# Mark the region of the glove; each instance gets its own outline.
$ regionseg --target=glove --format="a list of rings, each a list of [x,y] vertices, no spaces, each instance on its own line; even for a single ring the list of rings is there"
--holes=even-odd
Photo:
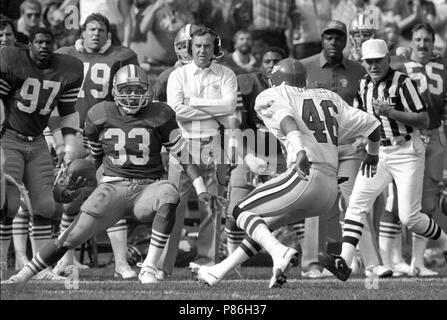
[[[377,169],[377,165],[379,161],[379,156],[377,155],[373,155],[367,154],[365,159],[362,163],[360,169],[362,173],[362,176],[366,174],[367,178],[372,178],[376,173]]]

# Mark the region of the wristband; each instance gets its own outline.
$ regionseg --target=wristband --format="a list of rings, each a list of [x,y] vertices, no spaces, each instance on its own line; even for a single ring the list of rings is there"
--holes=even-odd
[[[379,153],[379,149],[380,143],[379,141],[375,142],[374,142],[370,140],[368,142],[367,150],[368,154],[375,156],[377,156]]]
[[[204,192],[207,192],[207,190],[202,177],[198,177],[193,181],[193,185],[196,191],[197,195],[198,195]]]
[[[302,143],[301,134],[300,132],[295,130],[288,133],[286,137],[289,145],[293,150],[289,150],[292,151],[294,152],[292,153],[296,153],[302,150],[304,150],[304,147]]]

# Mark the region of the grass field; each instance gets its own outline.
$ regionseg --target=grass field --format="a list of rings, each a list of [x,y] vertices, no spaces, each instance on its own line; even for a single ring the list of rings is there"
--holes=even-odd
[[[211,288],[193,280],[187,268],[176,269],[173,277],[161,283],[154,285],[142,285],[136,280],[128,281],[116,280],[112,278],[113,271],[111,267],[82,270],[79,275],[80,280],[77,289],[67,289],[65,283],[61,282],[32,281],[23,286],[1,285],[1,300],[33,299],[56,300],[204,300],[325,300],[353,300],[357,299],[374,300],[432,300],[447,299],[447,266],[440,270],[442,276],[434,278],[404,278],[382,279],[366,279],[362,277],[354,277],[345,283],[333,278],[327,278],[315,280],[305,279],[296,279],[297,272],[293,268],[288,275],[288,282],[282,289],[268,289],[268,281],[271,275],[271,269],[266,267],[243,267],[240,276],[236,273],[232,273],[223,281],[215,287]]]

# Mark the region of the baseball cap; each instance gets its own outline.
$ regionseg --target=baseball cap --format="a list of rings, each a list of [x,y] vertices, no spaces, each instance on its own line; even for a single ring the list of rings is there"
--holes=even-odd
[[[328,31],[333,30],[338,31],[342,33],[346,36],[347,34],[347,29],[346,25],[342,22],[338,20],[332,20],[326,25],[322,32],[322,34],[323,34]]]
[[[365,41],[362,45],[362,60],[369,59],[376,59],[385,57],[388,53],[388,47],[385,41],[381,39],[372,39]]]

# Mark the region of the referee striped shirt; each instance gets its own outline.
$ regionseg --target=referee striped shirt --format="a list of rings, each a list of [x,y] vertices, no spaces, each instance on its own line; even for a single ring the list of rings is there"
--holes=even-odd
[[[361,80],[359,90],[354,102],[353,106],[372,114],[380,121],[382,126],[381,133],[381,139],[389,139],[393,137],[409,135],[415,130],[411,127],[403,124],[393,119],[378,115],[374,110],[372,103],[373,99],[385,100],[396,110],[404,112],[418,112],[427,111],[427,107],[420,95],[416,87],[408,76],[400,72],[390,68],[386,76],[378,83],[374,84],[369,75],[364,76]]]

